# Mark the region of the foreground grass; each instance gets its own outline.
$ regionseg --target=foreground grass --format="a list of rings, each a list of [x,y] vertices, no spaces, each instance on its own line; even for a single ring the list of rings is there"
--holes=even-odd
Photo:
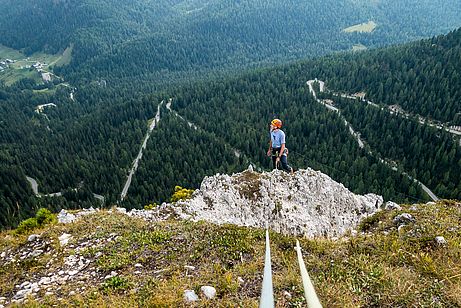
[[[106,273],[117,271],[117,277],[94,282],[72,296],[66,295],[77,286],[64,284],[60,293],[41,300],[42,305],[106,307],[124,307],[191,306],[183,301],[183,291],[190,288],[200,294],[200,286],[211,285],[217,289],[217,297],[211,301],[202,299],[194,306],[201,307],[258,307],[264,261],[264,230],[225,225],[219,226],[203,222],[170,221],[152,224],[120,214],[100,212],[68,225],[56,225],[34,232],[41,233],[42,238],[55,239],[64,232],[74,235],[73,243],[77,246],[78,242],[115,237],[104,245],[88,248],[84,253],[85,257],[92,259],[97,270]],[[337,240],[300,238],[307,268],[324,307],[461,307],[461,229],[461,205],[454,202],[444,201],[437,204],[418,205],[416,210],[404,205],[402,211],[383,211],[365,221],[361,227],[364,233],[354,236],[348,236]],[[294,248],[296,238],[271,232],[272,267],[276,307],[305,307],[305,302]],[[48,271],[45,265],[50,257],[45,255],[42,259],[25,261],[19,265],[0,266],[0,293],[12,297],[14,285],[35,274]],[[20,236],[4,232],[0,237],[0,253],[8,249],[20,249],[27,241],[27,235]],[[392,219],[404,211],[412,214],[416,221],[398,230]],[[444,236],[447,245],[436,245],[435,236]],[[65,252],[56,245],[56,253],[61,259]],[[38,301],[29,300],[28,306],[38,305]],[[135,263],[143,264],[141,269],[133,267]],[[194,266],[195,270],[184,267]]]

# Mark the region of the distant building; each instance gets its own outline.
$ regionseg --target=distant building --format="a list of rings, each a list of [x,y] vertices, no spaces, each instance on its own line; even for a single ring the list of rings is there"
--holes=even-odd
[[[361,99],[359,100],[364,100],[364,99],[366,95],[366,93],[364,92],[359,92],[352,95],[352,96]]]
[[[44,66],[39,62],[37,62],[31,66],[36,69],[40,69]]]

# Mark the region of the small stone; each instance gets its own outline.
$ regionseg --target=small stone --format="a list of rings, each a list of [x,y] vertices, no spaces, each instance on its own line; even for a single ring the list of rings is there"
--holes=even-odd
[[[27,289],[25,290],[21,290],[17,292],[13,298],[17,300],[22,299],[28,295],[28,294],[32,293],[32,290],[31,289]]]
[[[402,209],[401,206],[391,201],[387,201],[389,202],[386,202],[385,206],[385,210],[400,210]]]
[[[239,276],[237,279],[237,281],[241,284],[243,284],[245,282],[243,278]]]
[[[209,299],[213,299],[216,295],[216,289],[214,287],[210,286],[202,286],[201,289],[201,291],[205,297]]]
[[[28,287],[26,288],[31,288],[29,287],[31,283],[28,281],[26,281],[24,282],[17,287],[22,289]]]
[[[47,292],[46,291],[45,296],[50,296],[54,294],[53,292]]]
[[[40,256],[43,252],[43,250],[37,249],[38,250],[34,250],[30,255],[32,257],[36,257]]]
[[[0,297],[0,304],[4,304],[7,299],[6,297]]]
[[[63,275],[66,273],[62,270],[58,272],[58,275],[62,276]]]
[[[251,163],[248,167],[248,171],[251,172],[255,171],[254,170],[252,165]]]
[[[36,234],[33,234],[28,237],[28,242],[32,242],[38,239],[40,236]]]
[[[443,236],[439,236],[435,237],[436,244],[437,243],[439,246],[443,246],[447,244],[447,242],[444,238]]]
[[[142,271],[135,271],[134,274],[137,275],[142,274]]]
[[[289,301],[292,297],[292,296],[288,291],[284,291],[283,293],[284,297],[288,299]]]
[[[60,245],[63,247],[67,245],[72,236],[69,234],[63,233],[65,234],[63,234],[58,238],[60,242]]]
[[[62,209],[58,215],[57,218],[59,223],[63,223],[65,224],[70,223],[76,220],[76,216],[72,214],[67,212],[66,210]]]
[[[77,293],[75,291],[71,291],[69,294],[69,296],[73,296]]]
[[[41,279],[40,280],[38,284],[41,285],[46,285],[51,283],[52,281],[50,277],[44,277]]]
[[[407,224],[405,223],[415,222],[415,220],[411,214],[406,213],[402,213],[402,214],[396,216],[393,220],[394,224],[400,225],[401,224]]]
[[[126,214],[126,208],[117,207],[116,210],[120,213]]]
[[[71,270],[73,271],[69,271],[68,274],[70,276],[74,276],[75,275],[80,271],[76,270]]]
[[[133,266],[137,268],[141,268],[144,267],[140,264],[138,263]]]
[[[184,267],[185,269],[194,271],[196,268],[193,266],[185,265]]]
[[[184,293],[184,300],[187,302],[194,302],[199,300],[197,299],[199,299],[194,290],[185,290]]]
[[[1,253],[0,256],[2,259],[6,257],[6,252],[5,251]]]
[[[104,277],[106,278],[103,278],[106,280],[111,278],[117,276],[117,272],[113,271],[108,275]]]

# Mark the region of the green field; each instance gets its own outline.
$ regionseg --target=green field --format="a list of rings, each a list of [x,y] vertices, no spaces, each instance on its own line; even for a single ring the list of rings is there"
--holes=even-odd
[[[374,21],[370,21],[366,23],[357,24],[347,28],[343,29],[343,32],[349,33],[356,32],[360,32],[371,33],[377,26],[377,25]]]
[[[23,55],[18,51],[7,47],[0,44],[0,59],[5,60],[3,59],[7,59],[18,60],[24,58],[24,55]]]
[[[41,83],[43,81],[42,80],[38,72],[28,69],[8,69],[0,73],[0,81],[4,82],[6,86],[10,86],[17,81],[26,78],[34,79],[37,83]]]

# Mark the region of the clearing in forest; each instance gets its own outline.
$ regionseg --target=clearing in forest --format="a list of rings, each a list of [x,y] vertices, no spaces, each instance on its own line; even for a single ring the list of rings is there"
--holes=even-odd
[[[354,32],[362,32],[371,33],[377,26],[377,25],[374,21],[370,21],[366,23],[363,23],[351,26],[347,28],[343,29],[343,32],[351,33]]]

